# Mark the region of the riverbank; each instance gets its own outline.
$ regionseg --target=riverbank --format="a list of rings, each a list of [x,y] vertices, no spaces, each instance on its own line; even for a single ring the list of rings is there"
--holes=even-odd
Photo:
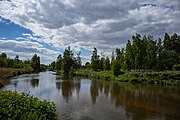
[[[5,79],[15,76],[19,75],[24,74],[32,73],[33,71],[34,70],[30,67],[26,68],[0,68],[0,77],[1,79]]]
[[[9,119],[18,120],[57,120],[57,116],[55,106],[55,104],[50,102],[45,101],[41,101],[37,98],[29,95],[25,93],[20,93],[9,91],[0,90],[0,101],[1,99],[0,106],[0,119],[3,120]]]
[[[149,84],[162,85],[179,86],[180,86],[180,71],[171,71],[153,72],[149,72],[145,71],[135,72],[136,71],[131,72],[125,71],[127,72],[121,72],[121,75],[117,76],[119,77],[114,76],[112,71],[107,71],[95,72],[91,70],[79,70],[74,73],[74,76],[84,77],[96,79],[100,79],[109,81],[113,81],[128,82],[135,84]]]

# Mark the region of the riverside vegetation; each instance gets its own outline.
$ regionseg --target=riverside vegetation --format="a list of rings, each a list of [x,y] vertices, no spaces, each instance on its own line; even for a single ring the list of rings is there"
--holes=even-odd
[[[11,119],[14,120],[57,120],[56,109],[55,111],[55,106],[53,103],[45,101],[41,101],[36,98],[25,93],[20,93],[9,91],[5,91],[1,90],[0,93],[0,101],[1,99],[0,106],[0,119],[3,120],[7,120]]]
[[[31,96],[25,93],[20,93],[8,91],[0,90],[0,119],[3,120],[11,119],[16,120],[57,120],[56,110],[54,104],[46,101],[42,101],[38,100],[38,98]],[[13,59],[7,57],[6,53],[2,53],[0,56],[0,87],[2,87],[6,81],[6,79],[15,76],[22,74],[35,73],[42,71],[43,71],[47,68],[46,65],[40,64],[40,57],[35,54],[32,58],[31,60],[20,60],[18,55]]]
[[[0,53],[0,79],[4,79],[14,76],[26,73],[38,72],[43,71],[48,68],[47,67],[47,66],[43,64],[40,64],[40,57],[35,54],[32,58],[31,60],[20,60],[18,55],[13,59],[7,57],[6,53],[2,53],[1,55]]]
[[[146,84],[169,85],[180,86],[180,36],[175,33],[171,36],[165,33],[163,43],[160,38],[156,40],[150,35],[146,36],[145,34],[143,37],[139,34],[132,36],[132,41],[128,40],[125,48],[120,49],[116,48],[115,52],[112,52],[112,56],[111,60],[105,54],[101,53],[99,56],[98,51],[95,47],[92,53],[91,61],[86,63],[85,65],[81,65],[80,51],[75,58],[73,51],[69,47],[64,51],[63,55],[59,55],[56,61],[53,61],[48,67],[49,70],[57,71],[57,73],[61,73],[65,75],[71,75],[85,77],[93,78],[111,81],[112,80],[116,81]],[[4,91],[0,90],[0,96],[3,100],[3,104],[0,104],[0,109],[3,114],[0,114],[1,119],[6,119],[16,117],[19,119],[26,119],[26,118],[33,119],[49,119],[48,115],[50,116],[52,115],[51,119],[56,119],[55,110],[53,105],[46,102],[40,102],[37,98],[31,97],[24,93],[20,94],[15,92]],[[21,74],[25,73],[38,72],[47,69],[47,65],[40,65],[40,57],[35,54],[31,60],[24,60],[26,61],[19,60],[19,56],[17,56],[13,59],[7,58],[7,54],[3,53],[0,56],[0,79],[2,79]],[[38,106],[25,106],[31,103]],[[18,98],[17,103],[16,100],[13,96],[17,96]],[[13,105],[18,107],[13,110]],[[25,113],[22,113],[22,109],[26,111]],[[33,112],[37,110],[37,113]],[[25,118],[19,118],[24,116]],[[47,111],[44,113],[43,111]]]
[[[141,36],[139,33],[132,37],[132,41],[128,40],[125,48],[120,49],[116,48],[115,52],[112,52],[112,56],[111,60],[105,54],[101,53],[99,56],[98,51],[95,47],[93,53],[92,51],[91,61],[82,66],[81,63],[80,53],[77,54],[77,57],[74,57],[74,54],[70,48],[66,49],[63,55],[59,55],[56,61],[52,62],[49,66],[50,69],[66,75],[72,74],[71,75],[91,77],[96,78],[108,80],[115,80],[123,82],[139,83],[146,84],[172,85],[180,85],[180,71],[179,73],[180,67],[180,36],[175,33],[171,36],[167,33],[165,33],[163,42],[160,37],[157,41],[151,35],[145,36],[147,35]]]

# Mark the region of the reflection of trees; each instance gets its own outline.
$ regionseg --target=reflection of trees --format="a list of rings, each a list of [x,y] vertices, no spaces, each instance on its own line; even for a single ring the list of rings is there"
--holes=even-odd
[[[70,80],[66,79],[67,80],[64,80],[60,82],[56,82],[56,87],[59,91],[61,88],[62,94],[62,96],[66,99],[67,103],[69,101],[69,97],[71,97],[73,92],[76,91],[77,95],[79,96],[79,95],[81,84],[79,79],[74,80]]]
[[[99,90],[98,82],[96,80],[92,80],[90,89],[91,97],[93,104],[97,103],[96,102],[96,98],[99,94],[98,88]]]
[[[92,102],[95,104],[98,96],[102,93],[103,94],[107,97],[109,95],[110,95],[112,102],[115,104],[116,108],[120,106],[124,108],[126,112],[128,117],[132,118],[134,120],[139,120],[147,118],[152,118],[152,114],[154,116],[163,115],[180,117],[179,112],[180,114],[180,105],[179,100],[180,102],[180,96],[179,98],[180,91],[177,91],[179,90],[174,88],[169,89],[164,87],[164,88],[153,86],[140,86],[128,84],[116,83],[109,83],[102,81],[100,81],[92,80],[90,89]],[[167,116],[162,116],[165,117]]]
[[[29,81],[31,82],[30,83],[33,88],[38,87],[39,83],[39,79],[33,79]]]

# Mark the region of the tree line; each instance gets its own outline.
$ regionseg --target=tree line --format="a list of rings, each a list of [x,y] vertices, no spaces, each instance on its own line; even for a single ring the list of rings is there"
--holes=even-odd
[[[121,70],[126,70],[130,71],[133,70],[138,71],[142,70],[155,71],[170,70],[175,69],[179,69],[180,67],[180,36],[175,33],[171,36],[166,33],[164,35],[164,40],[162,41],[160,37],[157,41],[150,35],[146,36],[146,35],[142,36],[139,34],[134,35],[136,36],[132,36],[132,41],[128,40],[128,43],[127,43],[125,48],[120,49],[116,48],[115,52],[112,52],[112,55],[111,62],[108,57],[106,57],[103,55],[99,56],[97,50],[95,47],[92,53],[91,60],[92,61],[85,64],[87,68],[88,67],[93,69],[93,71],[113,70],[114,75],[118,76],[121,72]]]
[[[14,59],[7,57],[6,53],[2,53],[1,55],[0,53],[0,67],[7,68],[28,68],[33,70],[33,72],[38,72],[43,71],[48,68],[47,67],[47,66],[43,64],[40,64],[40,57],[35,54],[34,55],[31,60],[20,60],[18,55],[16,55]]]
[[[67,49],[66,48],[64,52],[62,57],[61,53],[57,58],[57,60],[52,62],[49,66],[49,70],[56,70],[57,72],[62,71],[64,75],[65,74],[66,75],[73,74],[74,71],[81,68],[81,60],[80,53],[81,55],[80,51],[77,55],[77,57],[75,57],[73,52],[70,48],[69,46]]]

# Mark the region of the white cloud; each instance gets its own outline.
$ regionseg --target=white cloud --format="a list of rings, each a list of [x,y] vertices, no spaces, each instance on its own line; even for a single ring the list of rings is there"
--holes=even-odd
[[[7,53],[10,57],[15,57],[13,56],[19,55],[23,60],[28,58],[28,59],[32,58],[33,55],[36,54],[41,56],[42,63],[48,64],[50,62],[46,60],[49,60],[54,61],[56,57],[57,57],[59,53],[52,50],[46,49],[48,48],[42,47],[44,46],[36,42],[24,41],[8,40],[0,40],[0,46],[1,52],[3,52]]]
[[[50,1],[46,0],[13,0],[10,2],[0,1],[0,16],[10,20],[15,23],[20,25],[33,31],[34,35],[30,35],[24,34],[24,35],[29,37],[29,39],[35,39],[40,42],[51,44],[55,47],[63,50],[65,47],[70,46],[77,51],[83,48],[83,49],[92,50],[95,46],[101,51],[107,51],[107,55],[108,54],[117,47],[124,47],[127,40],[131,39],[131,36],[137,32],[141,34],[151,34],[157,37],[162,37],[165,32],[169,32],[171,35],[173,32],[180,33],[179,23],[180,15],[180,1],[178,0],[122,0],[66,0],[54,0]],[[33,36],[43,36],[40,39]]]

